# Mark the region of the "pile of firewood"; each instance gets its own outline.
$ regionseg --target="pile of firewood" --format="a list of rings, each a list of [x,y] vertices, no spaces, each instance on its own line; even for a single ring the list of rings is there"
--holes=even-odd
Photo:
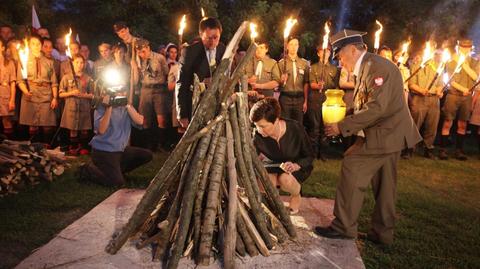
[[[16,193],[19,189],[28,184],[37,184],[41,181],[52,181],[54,177],[63,174],[65,169],[66,161],[63,153],[58,150],[46,150],[44,144],[38,143],[32,143],[29,141],[19,141],[3,140],[0,144],[0,197],[10,193]]]
[[[115,254],[131,237],[139,249],[151,245],[154,259],[166,262],[166,268],[177,268],[180,257],[192,257],[198,265],[209,265],[217,258],[223,257],[224,268],[235,268],[235,255],[270,255],[270,250],[276,245],[296,237],[296,231],[275,187],[271,184],[268,175],[253,146],[251,126],[248,119],[248,97],[245,91],[234,94],[234,89],[242,75],[246,63],[254,54],[257,45],[252,44],[244,57],[231,75],[227,71],[231,63],[235,50],[247,26],[244,22],[230,42],[222,61],[217,68],[210,87],[200,97],[198,103],[194,104],[195,112],[189,127],[181,140],[152,181],[127,224],[114,234],[106,249],[108,253]]]

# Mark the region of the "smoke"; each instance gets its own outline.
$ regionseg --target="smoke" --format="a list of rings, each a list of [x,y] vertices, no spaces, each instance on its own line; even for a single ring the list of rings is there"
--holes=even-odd
[[[351,0],[341,0],[340,2],[339,11],[339,15],[337,16],[336,23],[336,30],[337,32],[345,28],[346,22],[347,17],[350,12],[350,10]]]
[[[477,54],[480,54],[480,13],[480,9],[479,9],[476,19],[469,31],[469,35],[472,39],[475,45]]]

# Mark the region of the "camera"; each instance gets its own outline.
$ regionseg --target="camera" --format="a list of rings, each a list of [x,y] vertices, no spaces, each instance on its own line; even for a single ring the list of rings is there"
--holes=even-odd
[[[106,106],[111,106],[115,107],[124,106],[128,104],[128,100],[126,95],[118,95],[127,92],[126,86],[124,82],[124,78],[120,74],[119,70],[113,68],[105,70],[102,77],[98,79],[95,83],[95,91],[94,98],[92,102],[92,107],[95,108],[102,104]],[[105,100],[105,96],[108,96],[108,101]]]

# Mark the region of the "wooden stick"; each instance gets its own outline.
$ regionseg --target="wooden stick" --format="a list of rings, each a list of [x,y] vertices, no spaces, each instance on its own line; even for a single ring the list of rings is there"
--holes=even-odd
[[[266,244],[263,240],[261,235],[260,235],[252,221],[250,219],[248,214],[246,210],[241,202],[238,202],[238,208],[241,216],[243,220],[250,235],[254,241],[260,252],[263,256],[269,256],[270,254]]]
[[[228,200],[227,221],[227,225],[225,235],[225,242],[223,247],[224,261],[224,268],[229,269],[235,268],[235,250],[237,245],[236,240],[237,231],[236,230],[237,202],[237,171],[235,165],[236,161],[234,153],[234,142],[233,133],[231,125],[228,120],[226,123],[227,148],[228,170],[228,182],[229,186],[228,191]]]
[[[204,219],[203,221],[201,239],[199,249],[198,260],[199,264],[206,266],[210,264],[210,257],[215,220],[219,199],[220,184],[223,176],[223,171],[224,171],[226,147],[227,141],[225,137],[219,137],[212,165],[212,170],[210,174],[210,181],[206,205],[204,212]]]

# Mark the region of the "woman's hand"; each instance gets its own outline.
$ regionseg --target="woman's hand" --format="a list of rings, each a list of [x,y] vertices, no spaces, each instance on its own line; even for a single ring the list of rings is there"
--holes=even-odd
[[[56,108],[58,106],[58,102],[57,98],[53,98],[51,102],[50,106],[52,110]]]
[[[292,173],[297,171],[301,169],[300,165],[299,165],[296,163],[289,162],[285,162],[280,165],[280,168],[286,172],[291,174]]]

